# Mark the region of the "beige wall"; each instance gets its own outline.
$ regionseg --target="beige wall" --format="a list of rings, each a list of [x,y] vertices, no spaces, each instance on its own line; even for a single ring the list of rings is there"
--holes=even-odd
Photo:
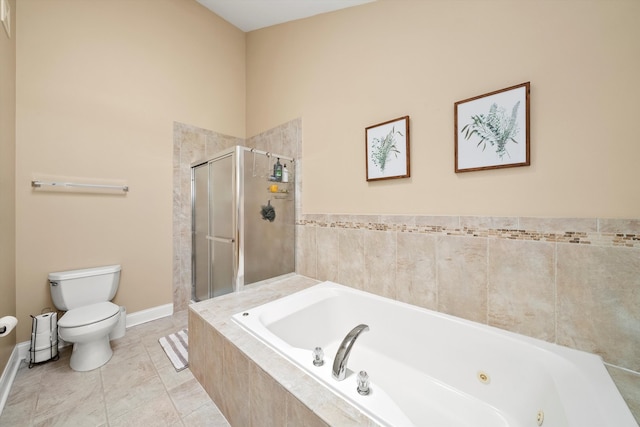
[[[633,197],[634,161],[640,152],[631,127],[640,90],[633,80],[640,68],[637,46],[640,30],[633,22],[640,11],[637,1],[502,1],[466,2],[380,0],[374,3],[249,33],[245,63],[245,35],[191,0],[55,0],[21,0],[17,15],[16,242],[16,311],[22,322],[17,340],[28,340],[28,316],[51,304],[45,276],[50,271],[110,263],[123,264],[122,286],[116,299],[131,312],[171,302],[172,125],[175,120],[237,137],[252,136],[297,117],[303,117],[304,194],[303,212],[610,217],[638,217],[640,199]],[[466,174],[453,174],[453,102],[524,81],[532,81],[532,166]],[[412,121],[412,178],[367,184],[364,179],[364,127],[408,113]],[[126,181],[132,191],[125,196],[33,192],[28,182],[42,175]]]
[[[15,133],[15,14],[16,7],[15,0],[10,0],[12,32],[10,39],[0,23],[0,317],[8,315],[15,315],[16,309],[15,286]],[[0,338],[0,374],[9,358],[16,342],[16,333],[12,332],[8,337]]]
[[[640,37],[640,3],[635,0],[566,0],[508,0],[464,1],[380,0],[373,3],[249,33],[247,37],[247,135],[252,135],[296,117],[303,117],[304,190],[302,204],[304,213],[350,213],[635,218],[640,217],[640,198],[635,197],[640,146],[634,124],[639,113]],[[453,102],[527,81],[531,81],[531,167],[454,174]],[[411,115],[411,178],[368,184],[365,180],[364,127],[405,115]]]
[[[18,8],[17,61],[16,240],[16,287],[17,313],[21,321],[17,341],[28,341],[29,314],[36,314],[51,304],[47,281],[47,272],[117,263],[122,265],[121,283],[115,302],[126,306],[129,313],[172,302],[172,186],[173,122],[180,121],[244,138],[245,128],[245,35],[192,0],[21,0]],[[31,190],[30,181],[43,176],[73,177],[83,180],[124,181],[131,189],[127,195],[75,194]]]

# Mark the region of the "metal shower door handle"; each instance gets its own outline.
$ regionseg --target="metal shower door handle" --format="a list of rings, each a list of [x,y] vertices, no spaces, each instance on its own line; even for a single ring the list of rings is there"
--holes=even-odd
[[[207,235],[205,239],[209,240],[226,243],[234,243],[235,241],[235,239],[231,238],[226,238],[211,236]]]

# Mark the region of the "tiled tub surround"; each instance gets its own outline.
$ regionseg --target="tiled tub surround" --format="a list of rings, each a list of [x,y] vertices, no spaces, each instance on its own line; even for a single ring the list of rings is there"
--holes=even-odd
[[[584,427],[638,427],[633,417],[598,356],[411,305],[327,281],[291,295],[234,315],[233,320],[294,364],[380,423],[389,426],[528,426],[535,425],[536,414],[544,413],[545,425]],[[369,326],[357,339],[343,381],[336,381],[332,376],[333,357],[346,333],[361,323]],[[356,372],[366,369],[371,379],[372,394],[363,398],[356,389]],[[322,367],[312,365],[311,349],[320,346],[326,356]]]
[[[230,316],[317,284],[316,280],[297,275],[249,286],[243,292],[231,294],[191,305],[189,311],[190,357],[190,370],[232,425],[250,426],[285,425],[325,426],[373,426],[378,425],[309,376],[245,331],[232,320]],[[634,381],[634,374],[620,369],[611,369],[610,373],[623,395],[637,393],[637,377]]]
[[[191,254],[192,250],[191,235],[191,165],[195,162],[204,161],[221,151],[236,145],[241,145],[269,152],[281,154],[296,159],[294,168],[288,167],[295,170],[296,201],[296,212],[300,212],[300,183],[301,162],[299,161],[301,149],[301,119],[296,119],[245,140],[186,124],[174,122],[173,164],[173,297],[174,311],[186,310],[191,298]]]
[[[545,218],[376,215],[307,215],[300,215],[297,227],[296,273],[323,281],[328,280],[380,295],[602,356],[617,385],[638,421],[640,414],[640,220],[592,219],[549,219]]]
[[[296,275],[286,278],[249,286],[242,292],[228,295],[190,305],[189,312],[190,370],[228,420],[232,426],[308,426],[376,426],[377,424],[282,357],[253,337],[232,321],[232,315],[317,284],[316,280]]]

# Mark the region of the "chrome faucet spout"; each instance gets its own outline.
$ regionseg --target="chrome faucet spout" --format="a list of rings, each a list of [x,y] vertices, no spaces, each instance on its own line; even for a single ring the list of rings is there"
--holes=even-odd
[[[344,380],[346,374],[346,367],[353,345],[361,333],[369,330],[369,325],[361,324],[351,330],[346,336],[339,347],[334,360],[332,372],[332,377],[338,381]]]

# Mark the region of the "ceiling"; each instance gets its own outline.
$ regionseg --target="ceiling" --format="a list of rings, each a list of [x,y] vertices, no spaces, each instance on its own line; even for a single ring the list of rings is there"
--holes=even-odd
[[[286,22],[363,4],[376,0],[195,0],[235,26],[246,32]]]

